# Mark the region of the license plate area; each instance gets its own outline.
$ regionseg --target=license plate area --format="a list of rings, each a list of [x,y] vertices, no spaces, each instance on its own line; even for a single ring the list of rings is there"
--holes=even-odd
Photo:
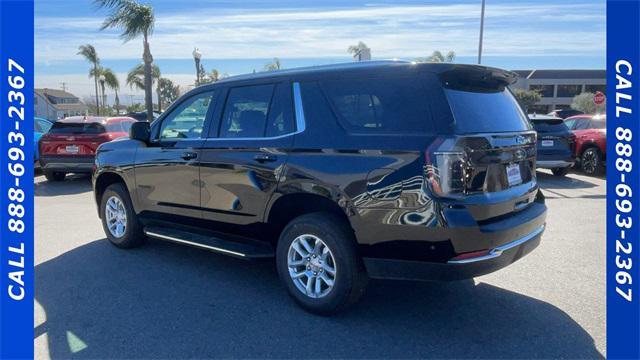
[[[520,165],[516,163],[517,164],[510,164],[506,165],[506,171],[508,183],[509,186],[513,186],[518,185],[522,183],[522,177],[520,169]]]
[[[541,140],[541,146],[544,147],[553,147],[554,145],[554,140]]]
[[[79,151],[79,147],[76,145],[67,145],[65,148],[65,152],[69,154],[77,154]]]

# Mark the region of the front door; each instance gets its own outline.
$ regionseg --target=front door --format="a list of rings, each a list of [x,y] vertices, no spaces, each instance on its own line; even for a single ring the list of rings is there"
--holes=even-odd
[[[208,220],[244,225],[261,222],[266,205],[277,186],[280,172],[286,162],[288,151],[292,147],[295,129],[291,96],[291,86],[289,82],[281,82],[229,88],[226,94],[225,110],[218,112],[219,120],[210,131],[210,136],[203,144],[201,158],[201,196],[203,217]]]
[[[150,145],[139,149],[136,155],[135,168],[135,174],[138,200],[143,211],[159,214],[182,215],[182,216],[200,218],[200,179],[199,166],[200,148],[204,141],[204,132],[207,121],[211,116],[215,99],[215,91],[210,91],[193,95],[170,109],[167,115],[158,120],[159,124],[153,126],[151,134],[152,139]]]

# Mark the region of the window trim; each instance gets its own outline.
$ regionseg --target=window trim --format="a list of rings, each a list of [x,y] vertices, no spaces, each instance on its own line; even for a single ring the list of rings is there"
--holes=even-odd
[[[306,128],[306,124],[299,82],[292,82],[291,86],[293,93],[293,111],[295,130],[292,132],[280,135],[267,137],[245,137],[223,138],[219,137],[222,124],[222,119],[224,116],[224,111],[226,107],[226,103],[229,93],[232,88],[228,88],[226,91],[226,95],[224,107],[222,109],[218,123],[218,131],[216,132],[218,136],[214,137],[209,137],[198,139],[199,140],[204,140],[209,141],[213,140],[220,141],[241,141],[264,140],[276,140],[296,135],[302,133]],[[277,83],[256,83],[258,84],[253,84],[241,86],[236,87],[255,86],[272,84],[277,85]],[[271,102],[269,105],[269,112],[271,107]],[[274,87],[274,93],[275,91],[275,85]]]

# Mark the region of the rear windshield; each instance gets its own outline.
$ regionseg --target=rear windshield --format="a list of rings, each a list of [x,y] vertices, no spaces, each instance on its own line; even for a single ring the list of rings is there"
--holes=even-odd
[[[95,123],[69,123],[55,122],[48,133],[55,134],[97,134],[105,132],[105,128],[101,124]]]
[[[531,130],[526,116],[522,111],[517,102],[510,92],[506,89],[495,91],[468,91],[446,88],[445,90],[454,118],[456,133],[513,132]]]
[[[379,78],[366,78],[331,80],[322,81],[321,85],[343,125],[350,131],[360,133],[398,133],[403,134],[428,133],[433,131],[433,125],[426,99],[428,98],[420,81],[414,77],[381,77]]]
[[[542,133],[549,132],[566,132],[570,131],[562,119],[532,119],[531,122],[535,131]]]
[[[604,120],[592,120],[591,123],[591,128],[594,129],[606,129],[606,121]]]

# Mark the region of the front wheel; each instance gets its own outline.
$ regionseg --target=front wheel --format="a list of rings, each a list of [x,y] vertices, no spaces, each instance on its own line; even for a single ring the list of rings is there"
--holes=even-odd
[[[290,222],[282,232],[277,247],[276,260],[279,275],[289,293],[300,306],[311,312],[324,315],[329,315],[345,309],[357,301],[365,291],[368,278],[361,260],[357,253],[355,239],[353,233],[345,221],[330,213],[313,213],[298,217]]]
[[[136,247],[142,244],[145,238],[140,224],[133,208],[129,194],[123,183],[117,183],[109,186],[103,193],[100,206],[100,215],[105,233],[110,242],[114,245],[121,248],[129,248]]]
[[[600,175],[604,173],[604,167],[602,159],[602,154],[596,147],[592,147],[585,150],[581,158],[581,165],[583,172],[589,175]]]

